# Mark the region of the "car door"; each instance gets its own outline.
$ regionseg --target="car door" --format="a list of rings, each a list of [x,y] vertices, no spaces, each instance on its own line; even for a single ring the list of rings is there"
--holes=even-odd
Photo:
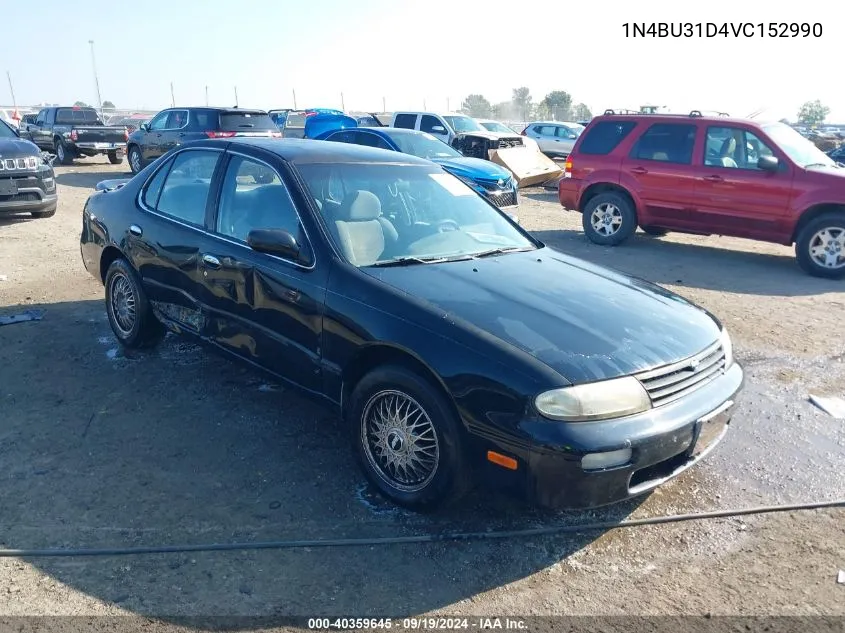
[[[536,140],[541,152],[548,154],[554,154],[556,150],[555,130],[555,126],[551,125],[535,125],[530,128],[531,136]]]
[[[203,309],[208,319],[210,339],[219,346],[306,389],[318,391],[321,384],[320,361],[320,340],[322,332],[322,314],[329,261],[316,261],[313,246],[294,200],[303,198],[292,194],[295,190],[291,179],[285,176],[278,160],[258,150],[244,150],[258,152],[254,154],[230,153],[221,185],[219,199],[212,226],[214,238],[200,258]],[[301,257],[296,261],[254,250],[246,243],[249,232],[255,229],[283,229],[293,235],[301,249]]]
[[[666,227],[682,228],[696,223],[691,211],[694,204],[695,183],[700,168],[692,165],[698,127],[690,122],[676,123],[656,123],[649,126],[636,141],[629,153],[622,161],[620,184],[627,187],[641,203],[639,224]]]
[[[42,149],[52,148],[52,138],[50,138],[50,134],[44,131],[47,124],[47,116],[50,109],[41,109],[37,115],[35,124],[30,127],[31,134],[33,142]]]
[[[431,115],[421,115],[419,123],[419,131],[426,132],[433,135],[440,140],[448,144],[450,140],[450,131],[446,123],[439,118]]]
[[[164,110],[155,116],[150,122],[147,130],[143,135],[141,142],[141,150],[144,161],[147,162],[154,160],[166,153],[162,151],[163,143],[163,137],[167,127],[170,110]]]
[[[141,212],[136,222],[130,226],[127,237],[127,254],[141,278],[155,309],[190,333],[203,335],[205,329],[199,302],[199,257],[206,245],[206,218],[215,172],[223,154],[222,150],[207,148],[190,148],[176,154],[168,159],[141,188],[137,202]]]
[[[740,125],[711,125],[706,127],[705,138],[700,154],[703,164],[698,170],[698,177],[695,184],[694,205],[701,225],[709,232],[758,239],[777,239],[783,232],[782,226],[787,216],[792,192],[793,167],[775,144],[763,138],[762,133]],[[757,162],[760,156],[774,156],[779,162],[777,171],[772,172],[758,168]]]
[[[577,139],[577,135],[568,127],[564,125],[556,126],[554,141],[556,146],[555,153],[566,157],[572,150]]]
[[[170,111],[165,128],[161,131],[161,135],[158,139],[159,146],[159,150],[163,155],[179,145],[184,137],[185,131],[188,125],[189,116],[188,110],[182,109],[175,109]]]

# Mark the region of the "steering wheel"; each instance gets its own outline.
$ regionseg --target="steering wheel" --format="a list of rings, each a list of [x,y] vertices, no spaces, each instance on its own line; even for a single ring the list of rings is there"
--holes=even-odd
[[[437,233],[443,233],[453,231],[459,231],[460,227],[458,223],[451,219],[445,219],[440,221],[436,223]]]

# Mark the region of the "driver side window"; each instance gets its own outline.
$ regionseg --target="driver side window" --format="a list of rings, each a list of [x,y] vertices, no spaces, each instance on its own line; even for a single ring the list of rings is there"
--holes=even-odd
[[[773,150],[755,134],[748,130],[734,127],[708,127],[705,145],[705,165],[758,171],[757,161],[763,156],[775,156]]]
[[[166,129],[167,120],[170,113],[169,111],[165,111],[160,113],[153,118],[149,125],[149,129],[152,131],[158,131]]]

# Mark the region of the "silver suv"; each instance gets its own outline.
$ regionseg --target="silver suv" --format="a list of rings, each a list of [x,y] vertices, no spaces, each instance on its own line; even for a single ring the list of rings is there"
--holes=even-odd
[[[572,150],[576,140],[585,129],[582,125],[572,122],[553,122],[540,121],[531,123],[523,130],[522,135],[534,139],[537,143],[541,152],[551,157],[567,157]]]

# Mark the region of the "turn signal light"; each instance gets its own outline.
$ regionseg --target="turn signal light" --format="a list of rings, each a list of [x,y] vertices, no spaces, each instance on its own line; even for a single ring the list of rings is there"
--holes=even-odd
[[[518,464],[515,459],[491,450],[487,452],[487,460],[495,464],[511,470],[517,470]]]

